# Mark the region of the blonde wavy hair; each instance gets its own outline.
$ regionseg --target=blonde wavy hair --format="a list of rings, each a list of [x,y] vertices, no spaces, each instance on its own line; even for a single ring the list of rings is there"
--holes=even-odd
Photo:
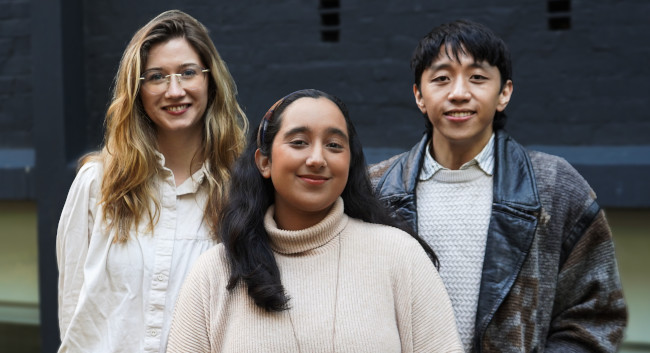
[[[104,166],[103,180],[101,187],[101,202],[103,206],[103,217],[110,230],[115,231],[114,242],[127,242],[130,228],[138,229],[140,220],[148,219],[149,230],[152,231],[160,213],[160,203],[156,196],[154,176],[163,171],[156,154],[157,146],[155,125],[146,115],[139,95],[140,83],[139,78],[144,69],[149,51],[153,46],[177,38],[184,38],[197,52],[209,70],[208,99],[203,119],[202,148],[192,159],[203,158],[209,171],[207,179],[208,195],[204,218],[208,221],[212,234],[216,237],[216,220],[227,198],[227,186],[232,165],[245,146],[245,137],[248,127],[248,120],[236,100],[237,90],[232,77],[210,38],[207,29],[193,17],[179,10],[170,10],[160,14],[136,32],[123,54],[115,79],[112,101],[106,113],[104,146],[100,152],[82,158],[81,164],[91,160],[100,160]]]

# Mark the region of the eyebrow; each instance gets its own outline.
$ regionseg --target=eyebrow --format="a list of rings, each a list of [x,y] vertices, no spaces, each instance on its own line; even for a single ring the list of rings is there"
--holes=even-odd
[[[433,71],[441,70],[450,68],[452,64],[447,63],[444,63],[436,65],[435,64],[430,66],[430,69]],[[481,62],[474,61],[473,63],[469,65],[470,68],[485,69],[486,69],[485,61]]]
[[[285,131],[284,137],[290,136],[298,133],[302,133],[311,131],[312,130],[305,126],[301,126],[290,129],[286,133]],[[331,134],[338,135],[343,138],[347,140],[349,140],[349,138],[345,132],[344,132],[340,129],[332,127],[326,129],[327,134]]]
[[[185,63],[178,66],[177,69],[180,69],[185,68],[189,66],[197,66],[203,68],[203,66],[196,63],[191,62],[189,63]],[[152,71],[163,71],[163,68],[161,67],[153,67],[144,70],[143,73],[145,72]]]

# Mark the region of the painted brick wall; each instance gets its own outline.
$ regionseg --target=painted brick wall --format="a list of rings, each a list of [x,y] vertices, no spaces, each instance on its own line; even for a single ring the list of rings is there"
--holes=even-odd
[[[33,141],[32,130],[31,89],[31,69],[32,59],[30,55],[30,33],[31,29],[30,12],[30,2],[26,0],[11,0],[7,1],[0,1],[0,148],[27,148],[32,146]]]
[[[511,117],[508,128],[524,144],[571,145],[648,145],[650,122],[646,107],[648,92],[644,84],[650,74],[646,60],[650,53],[650,23],[644,15],[650,5],[643,1],[570,1],[570,12],[549,13],[549,1],[457,1],[452,4],[436,1],[311,0],[209,2],[196,0],[155,2],[136,2],[121,0],[108,2],[86,2],[84,6],[83,31],[86,96],[78,99],[87,109],[87,145],[89,150],[101,144],[103,117],[110,94],[111,83],[122,51],[135,30],[154,15],[168,8],[180,8],[199,18],[211,31],[212,36],[238,83],[241,102],[253,124],[276,99],[289,91],[306,87],[320,88],[340,96],[348,104],[366,147],[408,148],[421,134],[422,121],[414,105],[411,90],[412,76],[408,65],[411,53],[419,38],[436,24],[455,18],[470,18],[487,24],[505,39],[513,52],[515,93],[508,111]],[[31,58],[30,53],[30,0],[11,0],[0,3],[0,148],[28,148],[32,146],[31,73],[32,60],[47,65],[47,58]],[[571,27],[566,30],[549,30],[547,21],[554,16],[570,17]],[[323,42],[321,32],[332,28],[338,32],[338,42]],[[338,15],[339,25],[323,25],[322,13]],[[334,7],[327,12],[318,8],[333,3]]]
[[[511,48],[514,64],[515,90],[513,100],[507,111],[510,115],[509,130],[524,144],[569,145],[630,145],[649,144],[650,122],[646,107],[648,92],[643,85],[649,76],[647,61],[650,49],[650,25],[645,16],[650,4],[639,0],[622,2],[613,0],[587,1],[479,1],[461,0],[453,3],[427,0],[400,1],[346,0],[211,2],[189,0],[164,3],[113,1],[109,4],[86,4],[84,21],[89,117],[96,128],[89,129],[97,144],[101,139],[101,123],[110,92],[109,88],[122,50],[133,32],[146,21],[164,9],[178,7],[195,16],[211,30],[212,37],[238,83],[241,101],[253,125],[276,99],[293,90],[308,87],[323,89],[339,96],[347,103],[366,147],[391,147],[405,149],[421,136],[422,120],[414,105],[411,88],[413,80],[409,65],[410,56],[419,39],[438,23],[457,18],[468,18],[485,23],[502,36]],[[549,18],[569,18],[570,28],[563,30],[549,30]],[[338,42],[321,41],[322,30],[338,31]],[[549,6],[559,3],[569,3],[569,11],[549,12]],[[321,14],[337,15],[340,23],[332,25],[332,18],[322,18]],[[335,7],[326,11],[318,7],[329,4]]]

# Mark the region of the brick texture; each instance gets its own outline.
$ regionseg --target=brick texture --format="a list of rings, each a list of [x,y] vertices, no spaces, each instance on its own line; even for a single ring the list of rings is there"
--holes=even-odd
[[[511,117],[507,127],[523,144],[574,145],[631,145],[648,144],[650,124],[646,107],[648,94],[644,82],[650,76],[646,58],[650,55],[650,24],[646,17],[650,4],[643,1],[571,1],[571,11],[559,14],[570,18],[571,27],[561,31],[548,29],[549,14],[546,1],[461,1],[453,3],[419,0],[405,1],[338,0],[338,7],[327,12],[337,14],[340,24],[333,26],[322,23],[320,1],[281,0],[270,2],[243,0],[235,2],[207,2],[199,0],[153,2],[116,1],[83,3],[83,59],[85,74],[85,97],[79,97],[79,104],[85,104],[87,113],[88,149],[96,148],[101,142],[103,117],[110,97],[113,78],[122,52],[135,30],[158,13],[169,8],[179,8],[195,16],[208,27],[219,51],[227,62],[239,88],[240,100],[253,125],[277,98],[296,89],[311,87],[328,91],[339,96],[347,103],[366,147],[408,148],[421,136],[423,124],[412,98],[412,76],[409,66],[410,55],[420,38],[437,24],[456,18],[467,18],[483,22],[504,38],[513,51],[515,88],[513,99],[507,111]],[[36,24],[30,22],[30,0],[0,1],[0,148],[30,147],[32,143],[31,90],[31,64],[47,65],[47,58],[31,58],[30,53],[30,31]],[[338,31],[338,42],[321,41],[322,30]]]
[[[32,140],[31,83],[31,69],[32,59],[30,55],[30,1],[12,0],[10,1],[0,1],[0,148],[26,148],[31,147]]]

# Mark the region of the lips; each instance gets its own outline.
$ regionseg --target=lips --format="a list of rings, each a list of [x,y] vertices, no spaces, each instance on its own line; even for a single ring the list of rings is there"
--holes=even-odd
[[[474,117],[475,112],[473,111],[463,111],[457,110],[459,111],[449,111],[444,113],[447,120],[454,122],[464,122],[471,119],[473,115]]]
[[[316,175],[301,175],[298,177],[307,183],[313,185],[320,185],[326,182],[326,181],[330,179],[324,176]]]
[[[450,116],[456,118],[460,118],[469,116],[473,114],[475,112],[469,111],[449,111],[451,112],[446,112],[445,115]]]

